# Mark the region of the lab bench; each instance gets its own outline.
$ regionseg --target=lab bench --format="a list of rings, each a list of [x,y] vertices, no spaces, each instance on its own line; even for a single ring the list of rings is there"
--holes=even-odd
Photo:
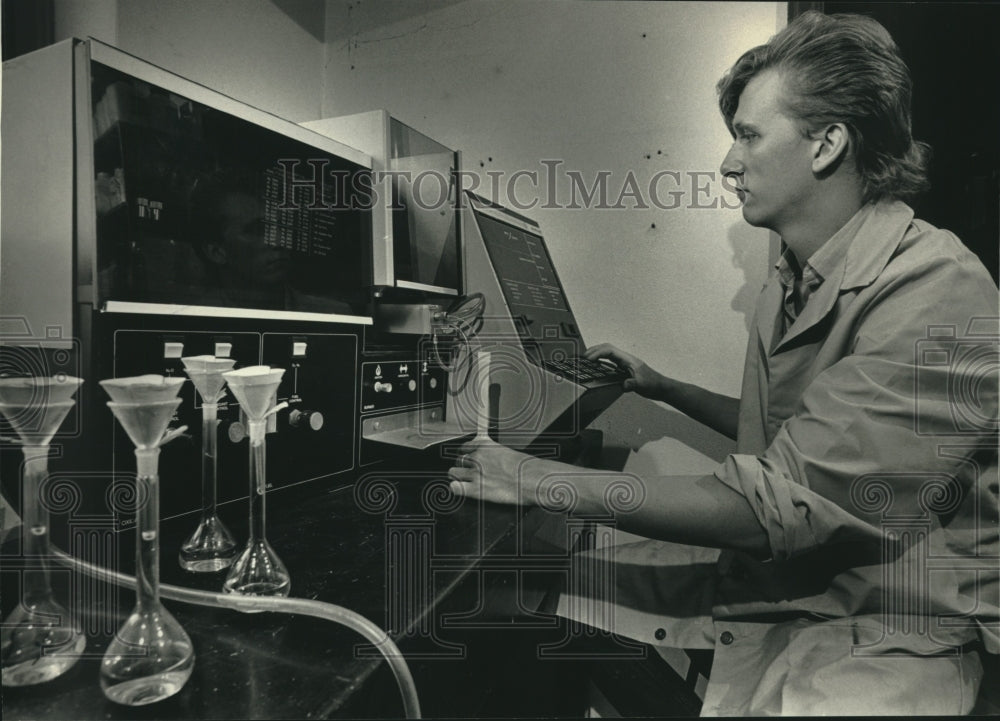
[[[292,488],[268,495],[267,538],[290,571],[292,596],[342,605],[389,629],[405,657],[431,671],[462,679],[465,649],[460,641],[438,639],[437,613],[460,586],[468,600],[457,603],[475,628],[482,584],[477,576],[482,560],[502,548],[515,549],[517,533],[531,533],[533,515],[520,509],[453,497],[447,490],[445,471],[372,473],[353,484],[331,489]],[[112,635],[134,606],[134,591],[91,580],[52,563],[53,585],[64,600],[70,594],[90,601],[72,603],[88,637],[85,656],[62,676],[41,685],[3,689],[3,716],[12,719],[275,719],[365,715],[373,712],[372,698],[378,698],[374,714],[403,716],[401,697],[377,650],[351,629],[319,619],[273,612],[247,613],[162,599],[165,606],[189,633],[197,656],[192,677],[177,695],[149,706],[125,707],[105,699],[98,681],[100,659]],[[190,515],[161,522],[160,583],[212,591],[220,590],[225,573],[189,574],[178,566],[176,551],[197,520]],[[17,571],[32,561],[19,555],[17,533],[10,533],[3,546],[3,611],[6,616],[19,596]],[[134,532],[122,531],[115,536],[116,564],[123,573],[133,572]],[[219,511],[237,538],[246,539],[246,503],[230,503]],[[435,696],[438,710],[448,707]]]

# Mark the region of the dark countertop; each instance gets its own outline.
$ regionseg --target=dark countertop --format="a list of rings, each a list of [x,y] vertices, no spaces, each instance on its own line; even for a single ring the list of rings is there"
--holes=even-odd
[[[414,474],[384,472],[364,477],[357,485],[324,490],[317,482],[268,495],[267,537],[291,573],[291,596],[340,604],[387,628],[403,652],[435,643],[427,634],[427,615],[451,593],[481,558],[507,539],[524,515],[521,510],[452,497],[440,471]],[[277,613],[244,614],[226,609],[195,606],[165,599],[163,603],[191,636],[197,654],[193,674],[183,689],[172,698],[146,707],[123,707],[106,700],[99,687],[99,663],[108,640],[133,607],[135,593],[77,577],[57,566],[52,579],[61,603],[71,594],[88,599],[77,604],[89,638],[85,657],[61,677],[39,686],[3,689],[3,717],[11,719],[274,719],[319,718],[353,711],[346,704],[383,661],[360,636],[348,628],[320,620]],[[197,521],[190,516],[161,523],[161,582],[217,591],[226,573],[194,574],[183,571],[176,562],[176,550]],[[23,560],[5,543],[3,611],[6,615],[17,600],[16,569]],[[220,514],[241,543],[246,537],[246,505],[230,503]],[[115,537],[119,569],[131,574],[134,560],[134,533],[125,532]],[[391,589],[394,577],[410,589]],[[395,687],[384,690],[399,696]]]

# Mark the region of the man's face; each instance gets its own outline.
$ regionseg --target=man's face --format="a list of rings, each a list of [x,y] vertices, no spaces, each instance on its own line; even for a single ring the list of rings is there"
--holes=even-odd
[[[807,201],[815,190],[815,179],[811,170],[813,141],[803,135],[795,121],[783,112],[780,101],[784,92],[782,79],[776,70],[767,70],[752,78],[742,93],[733,120],[735,139],[721,166],[721,173],[734,177],[742,205],[743,216],[749,224],[768,228],[779,232],[807,212]]]
[[[221,209],[224,220],[222,233],[225,253],[225,265],[237,278],[242,286],[259,289],[276,287],[284,283],[289,270],[290,260],[288,251],[270,246],[265,242],[262,203],[257,199],[244,193],[231,193],[224,197]]]

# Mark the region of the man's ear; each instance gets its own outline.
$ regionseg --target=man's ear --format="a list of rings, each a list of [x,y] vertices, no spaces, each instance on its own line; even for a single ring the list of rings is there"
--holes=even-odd
[[[224,247],[214,242],[208,242],[203,246],[204,254],[209,261],[217,265],[224,265],[228,259],[226,251]]]
[[[814,136],[812,168],[813,173],[820,174],[833,170],[840,161],[845,157],[850,141],[850,137],[846,126],[842,123],[836,123],[827,126],[818,134]]]

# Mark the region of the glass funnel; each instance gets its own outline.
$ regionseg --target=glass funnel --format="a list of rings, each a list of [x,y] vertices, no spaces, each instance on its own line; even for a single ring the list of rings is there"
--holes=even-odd
[[[218,402],[224,394],[225,379],[222,374],[233,367],[236,360],[211,356],[194,356],[182,358],[186,373],[196,388],[202,400],[202,510],[199,524],[182,545],[179,554],[180,565],[187,570],[195,572],[214,572],[227,567],[231,564],[236,552],[236,542],[217,514],[217,448]]]
[[[19,436],[24,457],[22,469],[22,553],[32,564],[22,572],[22,593],[19,605],[4,621],[0,637],[2,652],[2,686],[25,686],[46,682],[62,674],[77,662],[86,645],[86,639],[66,608],[54,599],[48,566],[49,550],[49,511],[40,498],[41,488],[48,476],[49,443],[75,403],[72,397],[83,381],[79,378],[59,376],[50,378],[45,377],[0,379],[0,412]]]
[[[161,604],[159,598],[159,494],[158,461],[161,446],[184,429],[166,433],[167,427],[181,399],[176,396],[185,379],[156,376],[141,376],[100,381],[113,400],[107,404],[134,444],[137,465],[136,486],[136,564],[137,602],[129,617],[119,629],[105,652],[101,666],[100,679],[103,692],[111,700],[124,705],[137,706],[156,702],[177,693],[191,676],[194,663],[193,645],[184,629]]]
[[[247,417],[250,442],[249,474],[249,490],[250,500],[249,517],[250,535],[246,546],[232,566],[224,583],[223,591],[251,595],[288,596],[290,589],[290,577],[283,563],[268,543],[265,536],[265,506],[266,480],[265,450],[266,418],[281,407],[275,405],[275,398],[284,370],[267,366],[253,366],[223,373],[231,391],[238,401]]]

